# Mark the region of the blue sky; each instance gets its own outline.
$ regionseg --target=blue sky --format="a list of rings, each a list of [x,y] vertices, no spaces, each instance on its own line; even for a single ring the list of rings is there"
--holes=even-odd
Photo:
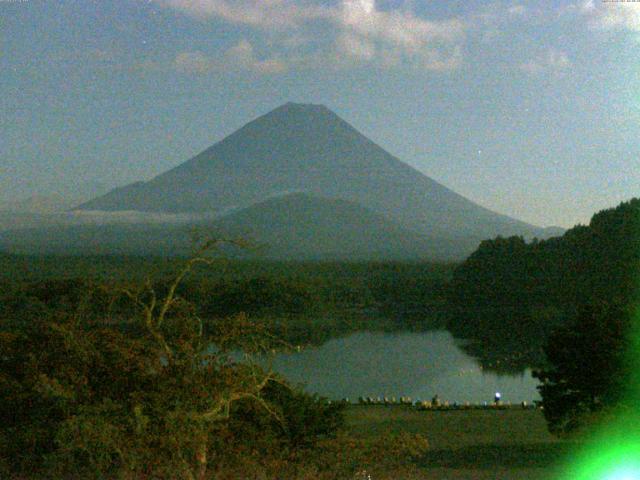
[[[640,194],[640,3],[590,2],[510,2],[390,0],[162,0],[74,1],[0,0],[0,202],[49,193],[86,197],[129,182],[148,179],[184,161],[251,120],[287,101],[325,104],[387,150],[429,176],[482,205],[536,224],[569,226],[587,221],[593,212]]]

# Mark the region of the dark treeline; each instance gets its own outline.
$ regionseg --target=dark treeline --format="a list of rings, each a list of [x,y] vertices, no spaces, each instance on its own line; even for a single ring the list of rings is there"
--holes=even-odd
[[[253,262],[229,262],[220,264],[218,268],[196,270],[193,275],[179,286],[178,294],[193,303],[206,325],[214,320],[243,313],[266,324],[278,336],[294,344],[318,344],[330,338],[357,330],[389,330],[412,328],[442,328],[445,322],[444,287],[452,271],[452,265],[408,263],[356,263],[316,262],[301,263]],[[26,318],[44,312],[73,311],[83,304],[92,311],[91,315],[100,321],[118,324],[131,317],[131,305],[124,311],[122,305],[112,303],[111,296],[120,278],[129,278],[133,284],[151,278],[157,292],[164,292],[172,268],[180,259],[145,259],[134,257],[32,257],[6,256],[1,258],[4,276],[0,281],[0,316],[6,318]]]
[[[465,348],[489,368],[505,371],[517,371],[528,366],[543,366],[545,361],[544,347],[552,331],[575,320],[577,313],[586,305],[602,303],[627,305],[636,298],[640,256],[640,200],[634,199],[615,208],[602,211],[594,215],[588,226],[579,225],[569,230],[562,236],[543,241],[526,242],[520,237],[500,238],[484,241],[470,257],[455,269],[447,294],[449,314],[448,328],[455,336],[471,340]]]

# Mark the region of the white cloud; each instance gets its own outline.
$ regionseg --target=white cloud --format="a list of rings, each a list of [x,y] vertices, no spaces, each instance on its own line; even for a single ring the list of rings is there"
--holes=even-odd
[[[640,29],[640,3],[604,3],[599,10],[597,21],[602,28],[609,29],[624,29],[638,32]]]
[[[601,1],[587,0],[580,3],[571,5],[568,10],[571,12],[577,12],[587,17],[592,28],[606,30],[626,30],[634,32],[640,32],[640,3],[636,2],[622,1]]]
[[[345,32],[340,35],[337,40],[337,46],[339,51],[344,53],[349,56],[359,58],[359,59],[370,60],[374,58],[376,54],[376,50],[375,45],[371,41],[364,39],[360,36]]]
[[[462,65],[462,61],[463,59],[461,46],[457,45],[449,52],[445,53],[441,50],[435,49],[429,50],[422,56],[423,66],[428,69],[433,70],[443,71],[456,69]]]
[[[510,16],[521,16],[526,14],[527,13],[527,9],[525,6],[521,5],[517,4],[519,5],[514,5],[510,7],[509,7],[507,11]]]
[[[336,43],[339,52],[356,60],[375,61],[382,66],[394,66],[405,60],[416,66],[434,70],[444,70],[454,68],[460,64],[461,54],[459,43],[464,39],[464,24],[459,20],[431,21],[417,17],[407,9],[386,11],[378,10],[374,0],[344,0],[340,9],[335,12],[335,21],[341,31]],[[455,57],[446,58],[446,54],[451,51],[455,53]]]
[[[572,65],[571,61],[566,53],[552,48],[546,51],[545,53],[519,65],[520,69],[531,74],[550,73],[557,74],[561,74],[567,71]]]
[[[238,69],[253,71],[257,73],[272,74],[281,73],[287,70],[286,64],[281,60],[277,58],[271,58],[260,60],[256,57],[253,46],[244,38],[237,44],[229,49],[225,54],[225,66]]]
[[[531,25],[537,23],[551,21],[548,17],[548,12],[543,6],[529,2],[526,6],[521,3],[504,1],[491,1],[483,2],[479,8],[466,16],[464,22],[465,30],[471,38],[477,39],[481,45],[486,45],[499,43],[509,43],[511,35],[524,25]]]
[[[513,3],[508,6],[505,2],[493,1],[483,3],[481,8],[477,12],[470,14],[468,18],[471,25],[476,28],[494,28],[503,27],[514,22],[518,23],[524,21],[529,21],[544,16],[544,9],[539,6],[527,6],[517,3]]]
[[[385,12],[377,10],[374,0],[345,0],[340,11],[337,16],[341,26],[352,33],[367,39],[405,48],[409,51],[416,50],[429,43],[435,41],[451,42],[459,40],[464,32],[464,24],[458,20],[431,21],[420,18],[411,13],[404,11],[391,11]]]
[[[194,52],[182,52],[177,55],[174,62],[175,69],[184,73],[205,73],[213,68],[213,61],[200,51],[196,51]]]
[[[399,9],[384,11],[378,9],[375,0],[343,0],[333,7],[323,6],[302,0],[180,0],[159,0],[162,4],[201,18],[209,17],[222,19],[228,22],[261,28],[269,32],[284,32],[289,35],[278,39],[277,47],[286,50],[292,48],[287,38],[294,35],[299,39],[303,26],[316,22],[326,22],[332,27],[330,33],[335,50],[331,56],[339,60],[352,60],[375,62],[382,66],[394,65],[404,61],[424,68],[438,70],[454,68],[460,64],[461,52],[460,43],[464,40],[465,24],[457,19],[431,21],[417,16],[405,5]],[[254,57],[250,62],[255,70],[278,71],[284,67],[282,61],[257,62]],[[185,56],[184,60],[190,70],[196,72],[202,70],[203,66],[199,58]],[[239,45],[235,53],[240,56],[254,54],[248,51],[247,45]]]
[[[327,8],[302,2],[294,2],[287,0],[157,0],[160,4],[170,7],[199,18],[217,17],[229,22],[267,28],[283,28],[298,26],[306,21],[325,17],[330,14]]]
[[[182,73],[195,74],[203,74],[212,71],[224,71],[228,72],[237,71],[247,71],[260,74],[276,74],[285,72],[288,66],[280,59],[275,57],[264,59],[258,59],[255,54],[253,46],[244,38],[239,43],[229,49],[220,57],[211,57],[199,51],[187,52],[182,52],[176,55],[173,65],[174,69]]]

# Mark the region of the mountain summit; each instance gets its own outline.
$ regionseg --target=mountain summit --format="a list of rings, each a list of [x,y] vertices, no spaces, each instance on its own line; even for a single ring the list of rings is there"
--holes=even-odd
[[[186,162],[146,182],[138,182],[112,191],[77,208],[85,210],[133,210],[153,212],[194,213],[216,212],[220,214],[248,207],[271,198],[297,192],[333,199],[340,199],[355,203],[403,227],[422,234],[441,237],[481,239],[501,235],[545,236],[542,229],[491,211],[472,202],[431,179],[387,152],[323,105],[287,103],[256,119]]]

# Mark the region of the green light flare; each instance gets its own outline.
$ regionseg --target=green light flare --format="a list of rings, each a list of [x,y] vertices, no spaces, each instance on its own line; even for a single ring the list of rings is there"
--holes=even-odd
[[[573,463],[563,470],[561,478],[568,480],[640,480],[640,438],[634,429],[638,426],[637,418],[631,425],[621,418],[614,427],[609,427],[599,432],[579,454],[574,457]]]
[[[576,452],[568,466],[562,470],[561,475],[557,477],[566,480],[640,480],[640,308],[634,316],[627,346],[626,360],[630,366],[630,376],[624,404],[634,406],[631,408],[619,409],[617,414],[612,415],[610,422],[598,428],[586,445]]]

